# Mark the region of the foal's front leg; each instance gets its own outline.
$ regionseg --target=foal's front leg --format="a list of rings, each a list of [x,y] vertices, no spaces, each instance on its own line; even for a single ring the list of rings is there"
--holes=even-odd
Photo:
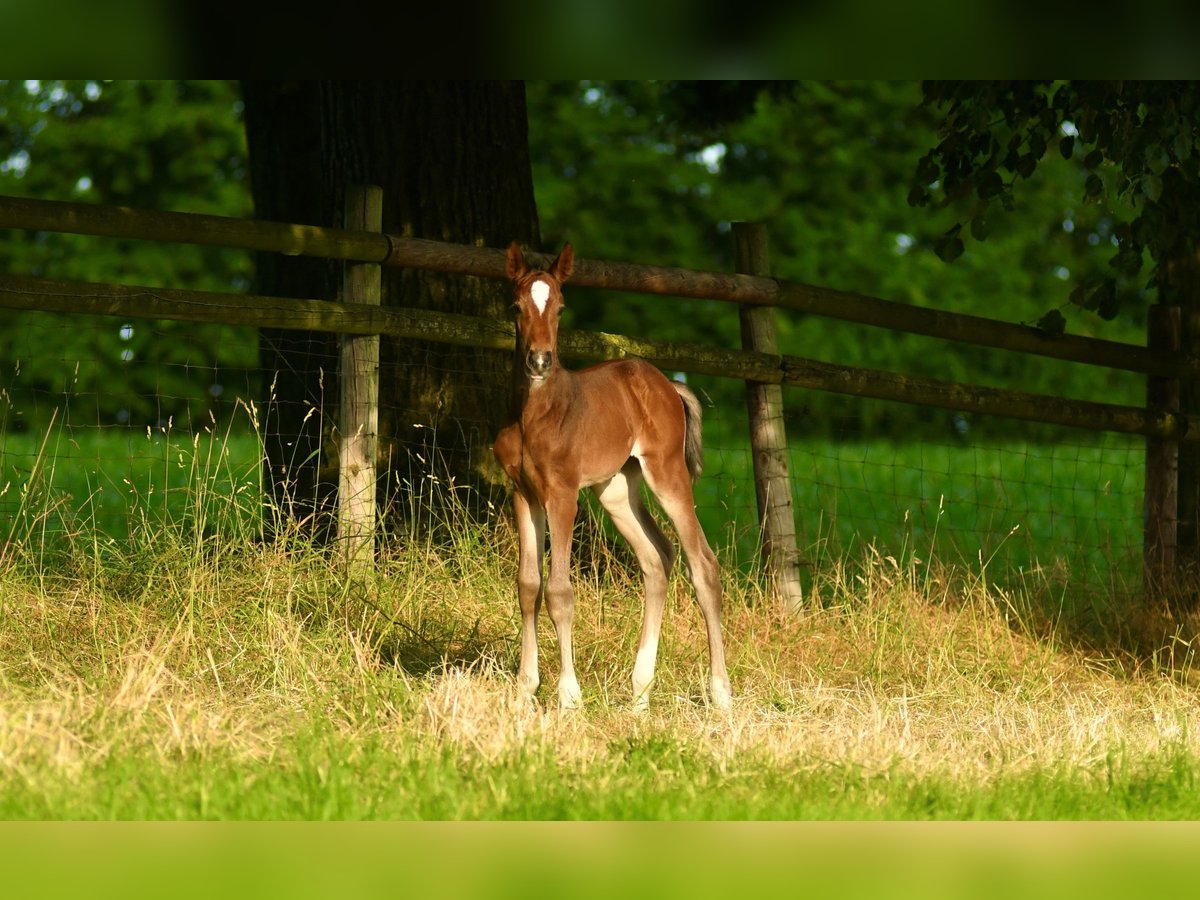
[[[519,488],[514,493],[514,508],[519,541],[518,595],[522,619],[519,673],[519,683],[531,698],[535,696],[539,685],[537,631],[537,619],[542,600],[542,560],[545,544],[546,515],[544,509],[535,501],[531,502]]]
[[[546,598],[549,615],[555,628],[560,651],[559,704],[562,709],[578,709],[582,703],[582,694],[574,669],[572,634],[574,615],[574,599],[570,578],[572,537],[578,502],[578,489],[570,491],[557,491],[547,500],[546,509],[550,530],[550,570],[546,588]]]

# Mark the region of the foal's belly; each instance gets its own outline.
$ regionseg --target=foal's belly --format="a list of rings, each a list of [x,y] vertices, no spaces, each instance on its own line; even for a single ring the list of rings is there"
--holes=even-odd
[[[631,440],[617,446],[584,448],[580,462],[581,488],[605,482],[622,469],[634,454],[634,442]]]

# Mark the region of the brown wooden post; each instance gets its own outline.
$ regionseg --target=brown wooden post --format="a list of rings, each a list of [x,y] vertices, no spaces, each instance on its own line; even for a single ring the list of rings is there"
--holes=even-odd
[[[781,388],[778,384],[746,381],[746,392],[757,502],[759,514],[762,559],[769,579],[772,599],[791,611],[798,610],[803,600],[800,577]],[[737,273],[769,277],[767,228],[761,223],[738,222],[733,224],[736,269]],[[739,311],[743,348],[773,355],[779,354],[773,307],[743,307]]]
[[[340,340],[339,464],[339,500],[338,537],[349,574],[366,574],[373,569],[376,522],[376,463],[378,419],[379,335],[343,335]],[[380,232],[382,228],[382,188],[356,185],[347,188],[344,227],[351,230]],[[347,304],[381,305],[380,265],[365,263],[347,263],[344,268],[342,301]]]
[[[1170,598],[1175,610],[1191,613],[1200,607],[1200,443],[1190,440],[1181,443],[1178,460],[1178,523],[1174,589]],[[1187,249],[1166,265],[1166,278],[1160,277],[1160,295],[1165,303],[1179,306],[1182,319],[1180,342],[1182,356],[1190,362],[1200,358],[1200,250],[1193,241]],[[1193,417],[1200,411],[1200,380],[1190,365],[1182,377],[1179,388],[1179,404],[1182,415]],[[1194,437],[1197,429],[1192,429],[1188,437]]]
[[[1144,503],[1144,549],[1143,588],[1147,595],[1161,591],[1173,592],[1177,566],[1180,441],[1149,436],[1146,441]],[[1149,349],[1165,354],[1174,354],[1179,350],[1181,341],[1181,311],[1177,305],[1154,304],[1148,308],[1147,345]],[[1177,414],[1180,409],[1180,380],[1150,375],[1147,379],[1146,404],[1149,411]]]

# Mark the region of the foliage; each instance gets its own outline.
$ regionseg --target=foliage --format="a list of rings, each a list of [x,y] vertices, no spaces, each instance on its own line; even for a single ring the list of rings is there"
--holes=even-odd
[[[773,272],[779,277],[928,306],[1138,343],[1144,339],[1144,307],[1126,303],[1112,322],[1093,317],[1083,306],[1105,307],[1113,241],[1139,240],[1127,218],[1130,197],[1143,188],[1154,194],[1160,156],[1125,174],[1106,161],[1089,170],[1099,149],[1117,147],[1133,115],[1134,88],[1126,87],[1115,119],[1075,116],[1070,160],[1048,138],[1041,157],[1035,128],[1049,128],[1049,117],[1015,118],[1010,134],[1023,136],[1010,172],[1001,154],[964,199],[930,211],[909,206],[914,162],[938,142],[939,127],[965,128],[982,102],[960,91],[958,113],[944,116],[914,82],[530,82],[526,85],[530,144],[545,248],[556,249],[569,238],[581,255],[729,271],[733,267],[730,222],[756,219],[769,224]],[[237,88],[229,82],[0,82],[0,132],[13,150],[0,164],[0,193],[236,215],[251,213]],[[236,339],[229,328],[163,323],[150,328],[108,319],[83,329],[51,316],[0,312],[0,358],[21,361],[20,375],[7,367],[2,378],[36,433],[68,389],[90,398],[73,414],[107,423],[204,422],[230,405],[211,394],[245,392],[257,358],[253,338]],[[778,315],[782,352],[839,363],[1091,399],[1141,403],[1140,379],[800,315]],[[206,248],[15,232],[0,248],[0,264],[10,270],[54,277],[238,290],[249,284],[250,255]],[[575,287],[570,291],[567,326],[735,346],[741,341],[736,311],[726,304],[618,295]],[[793,433],[906,437],[993,426],[953,414],[798,391],[788,396]],[[1128,137],[1127,160],[1150,152],[1149,125],[1165,128],[1190,91],[1140,85],[1142,133]],[[981,82],[970,90],[1025,97],[1064,116],[1114,86],[1068,82],[1052,95]],[[740,409],[740,386],[731,381],[697,378],[696,384],[724,409]],[[1187,168],[1172,162],[1157,177],[1172,190]],[[1114,296],[1122,300],[1138,293],[1137,284],[1120,274]],[[1108,187],[1096,202],[1083,202],[1094,174]],[[1181,138],[1157,145],[1174,161],[1187,147]],[[1173,195],[1165,188],[1152,203],[1169,219]],[[936,154],[920,165],[926,177],[943,164]],[[964,135],[945,147],[961,155],[971,143]],[[1132,267],[1134,243],[1117,252]],[[1012,175],[996,193],[996,171]],[[955,266],[944,266],[938,257],[956,253]]]
[[[1108,320],[1147,294],[1135,286],[1147,256],[1153,265],[1146,289],[1163,289],[1170,262],[1195,254],[1200,220],[1200,88],[1194,82],[1146,81],[926,82],[923,105],[940,110],[939,142],[919,160],[908,199],[917,207],[933,202],[956,209],[959,218],[939,239],[936,250],[948,262],[964,253],[964,225],[976,240],[987,240],[997,210],[1014,210],[1014,189],[1019,180],[1026,180],[1053,155],[1073,162],[1077,204],[1102,209],[1115,251],[1109,262],[1109,270],[1079,281],[1070,301]],[[1060,320],[1052,317],[1047,324],[1057,330]]]
[[[10,148],[0,163],[0,194],[134,207],[239,216],[252,212],[245,183],[245,143],[235,85],[220,81],[0,81],[0,145]],[[257,358],[254,342],[228,326],[165,322],[150,324],[0,310],[0,380],[22,415],[8,424],[40,432],[66,391],[94,398],[87,406],[76,404],[76,421],[97,424],[160,425],[170,420],[207,423],[209,411],[219,415],[232,405],[217,398],[246,379]],[[0,246],[0,269],[51,278],[236,291],[247,288],[251,270],[250,254],[190,245],[171,245],[64,234],[13,231]]]
[[[937,256],[946,224],[909,205],[907,196],[914,162],[935,140],[939,119],[915,83],[849,82],[756,85],[749,104],[747,91],[669,83],[533,82],[528,85],[531,138],[542,230],[551,249],[569,237],[582,255],[724,270],[733,269],[730,222],[754,219],[768,223],[774,275],[904,302],[1032,324],[1053,307],[1071,332],[1141,343],[1144,329],[1141,309],[1108,324],[1066,303],[1070,279],[1101,274],[1112,218],[1077,203],[1077,166],[1044,166],[1007,218],[991,222],[990,240],[967,249],[955,266],[944,266]],[[781,351],[826,361],[1061,395],[1140,403],[1140,379],[1103,370],[1080,372],[1078,367],[781,312],[778,316]],[[726,305],[573,290],[568,293],[567,325],[737,346],[740,339],[736,312]],[[791,394],[791,430],[850,436],[940,434],[975,424],[961,416],[895,405],[870,405],[825,394]],[[736,383],[696,379],[719,405],[736,408],[741,402]],[[693,108],[712,107],[698,122]]]

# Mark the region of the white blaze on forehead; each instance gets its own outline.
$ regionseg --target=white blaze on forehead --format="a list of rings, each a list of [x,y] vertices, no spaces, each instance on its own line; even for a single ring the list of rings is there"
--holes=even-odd
[[[546,281],[538,280],[531,285],[530,290],[531,296],[540,314],[545,312],[546,304],[550,294],[550,286]]]

